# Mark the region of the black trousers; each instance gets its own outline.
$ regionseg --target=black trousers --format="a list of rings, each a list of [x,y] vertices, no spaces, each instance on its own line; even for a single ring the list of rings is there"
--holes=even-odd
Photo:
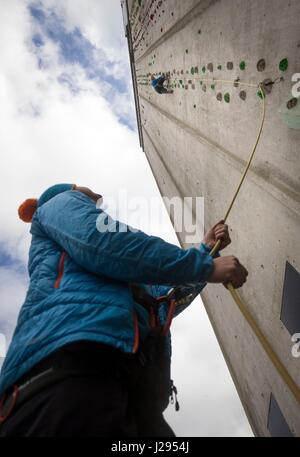
[[[41,391],[15,409],[0,428],[0,437],[30,436],[47,437],[71,437],[75,436],[88,437],[175,437],[174,433],[165,420],[161,412],[148,406],[149,402],[145,402],[145,408],[141,407],[147,393],[136,387],[135,381],[136,377],[132,375],[136,362],[135,357],[127,358],[117,350],[101,344],[86,342],[80,342],[68,345],[58,351],[28,373],[25,380],[29,378],[48,366],[70,366],[76,364],[78,373],[46,388]],[[95,365],[100,369],[95,374]],[[93,371],[88,369],[92,363]]]

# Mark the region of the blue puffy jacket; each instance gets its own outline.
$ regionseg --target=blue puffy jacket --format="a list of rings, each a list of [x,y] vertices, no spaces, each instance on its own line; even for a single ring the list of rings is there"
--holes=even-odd
[[[0,395],[43,358],[67,343],[82,340],[101,342],[115,347],[127,353],[137,352],[140,343],[146,336],[149,329],[149,317],[147,311],[133,300],[130,283],[145,284],[148,291],[155,297],[162,295],[173,285],[196,284],[200,292],[213,267],[213,261],[206,246],[202,244],[199,249],[194,248],[183,250],[156,237],[148,236],[144,232],[126,230],[126,226],[117,221],[113,221],[106,213],[96,207],[94,202],[82,192],[70,190],[55,196],[38,208],[33,218],[31,228],[32,239],[29,256],[29,265],[30,285],[18,318],[17,325],[0,375]],[[111,227],[115,225],[116,231],[107,231],[101,233],[98,229],[102,221]],[[163,304],[160,316],[167,315]]]

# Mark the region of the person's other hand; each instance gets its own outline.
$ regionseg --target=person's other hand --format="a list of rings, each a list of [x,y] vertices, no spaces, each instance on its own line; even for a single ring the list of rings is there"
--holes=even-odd
[[[208,280],[209,283],[223,283],[226,288],[228,283],[231,283],[236,289],[242,286],[247,280],[248,272],[245,267],[241,264],[237,258],[233,256],[225,256],[214,259],[214,269],[211,275]]]

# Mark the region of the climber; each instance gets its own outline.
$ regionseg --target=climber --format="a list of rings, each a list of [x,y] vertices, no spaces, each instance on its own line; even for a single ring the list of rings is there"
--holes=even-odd
[[[168,89],[164,86],[164,82],[167,80],[167,76],[163,75],[162,75],[157,78],[153,75],[151,77],[151,85],[157,93],[162,94],[172,94],[174,91],[170,89]]]
[[[25,301],[20,311],[16,327],[0,376],[0,436],[111,436],[128,437],[151,436],[175,436],[162,415],[176,389],[170,379],[170,334],[167,323],[172,305],[176,316],[190,304],[189,295],[191,291],[200,292],[206,283],[232,283],[237,289],[245,282],[248,273],[235,257],[229,256],[212,258],[209,253],[216,241],[221,240],[220,250],[230,243],[228,228],[222,221],[207,232],[199,248],[185,250],[139,231],[126,230],[127,226],[111,218],[101,207],[101,196],[87,188],[69,184],[57,184],[46,190],[38,200],[28,199],[19,207],[19,217],[26,222],[31,222],[31,243],[28,263],[30,282]],[[168,295],[171,286],[180,286],[176,296],[170,301]],[[107,223],[108,229],[114,221],[116,230],[99,230],[99,222]]]

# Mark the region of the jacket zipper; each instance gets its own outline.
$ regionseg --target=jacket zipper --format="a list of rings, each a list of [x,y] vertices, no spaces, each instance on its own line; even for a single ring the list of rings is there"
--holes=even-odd
[[[60,257],[58,269],[58,275],[54,284],[54,288],[56,288],[56,289],[60,287],[60,285],[63,275],[64,271],[64,267],[65,257],[66,253],[64,252],[63,251]]]

